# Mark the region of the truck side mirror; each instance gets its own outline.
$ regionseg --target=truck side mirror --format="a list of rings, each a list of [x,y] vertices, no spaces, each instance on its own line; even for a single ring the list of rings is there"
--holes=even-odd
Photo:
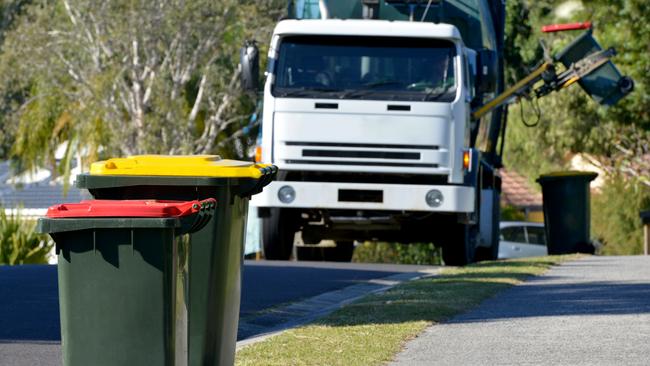
[[[476,79],[476,88],[477,94],[495,92],[496,90],[498,67],[498,57],[496,51],[487,49],[480,49],[478,52],[478,65]]]
[[[259,86],[259,51],[255,42],[250,40],[245,42],[240,51],[240,64],[241,72],[240,76],[241,86],[244,91],[253,93],[257,93]]]

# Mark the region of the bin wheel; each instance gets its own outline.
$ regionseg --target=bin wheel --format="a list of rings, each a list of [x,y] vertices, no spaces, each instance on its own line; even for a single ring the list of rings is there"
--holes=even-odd
[[[471,263],[474,261],[477,241],[479,237],[478,225],[455,224],[454,226],[448,229],[448,233],[444,239],[442,247],[442,254],[443,260],[446,265],[459,266],[463,266]]]
[[[264,255],[266,259],[273,260],[289,260],[292,253],[294,236],[298,229],[298,216],[291,211],[286,209],[272,208],[269,217],[262,219],[262,240]]]
[[[497,260],[498,258],[500,239],[500,196],[498,192],[494,191],[495,197],[494,201],[498,204],[493,204],[492,221],[492,225],[491,245],[488,247],[477,247],[476,251],[475,260],[478,261],[484,261]]]

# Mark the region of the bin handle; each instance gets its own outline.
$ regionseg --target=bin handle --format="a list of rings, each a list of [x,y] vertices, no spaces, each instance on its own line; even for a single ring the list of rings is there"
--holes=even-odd
[[[273,165],[257,164],[256,167],[260,170],[261,174],[260,178],[256,179],[254,184],[248,189],[244,189],[238,193],[239,196],[244,197],[249,197],[256,194],[262,192],[263,188],[276,178],[278,171],[277,166]]]
[[[217,199],[211,198],[197,202],[193,202],[192,210],[195,210],[193,215],[181,217],[181,230],[183,234],[197,232],[207,225],[214,215],[217,205]]]

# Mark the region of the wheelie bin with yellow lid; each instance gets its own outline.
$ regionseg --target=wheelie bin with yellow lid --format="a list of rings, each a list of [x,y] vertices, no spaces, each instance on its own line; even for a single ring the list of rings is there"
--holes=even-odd
[[[241,294],[241,277],[245,228],[249,199],[254,194],[258,193],[275,177],[277,170],[276,166],[224,159],[214,155],[190,156],[144,155],[110,159],[92,164],[89,174],[77,175],[76,187],[88,189],[96,199],[159,199],[186,200],[215,198],[219,203],[212,221],[201,230],[190,235],[189,256],[189,365],[232,365],[234,361]]]
[[[177,359],[186,358],[187,309],[185,292],[187,287],[188,253],[186,244],[178,235],[198,230],[209,222],[216,205],[215,199],[208,199],[201,202],[121,201],[92,200],[53,206],[48,210],[46,218],[39,219],[38,231],[50,234],[56,243],[63,366],[88,365],[99,366],[156,365],[175,365]]]

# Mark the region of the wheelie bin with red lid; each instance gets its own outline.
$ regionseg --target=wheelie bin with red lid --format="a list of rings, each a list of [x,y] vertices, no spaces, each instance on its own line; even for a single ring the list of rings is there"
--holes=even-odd
[[[187,295],[188,250],[186,241],[181,240],[179,236],[200,229],[209,222],[216,207],[216,200],[209,199],[201,201],[180,202],[160,201],[99,201],[93,200],[53,206],[49,209],[46,218],[39,219],[38,230],[51,236],[56,243],[63,366],[83,365],[106,366],[135,365],[174,365],[177,359],[186,359]]]
[[[219,203],[213,220],[201,230],[190,235],[189,258],[189,365],[232,365],[234,361],[241,294],[241,274],[243,259],[245,228],[249,199],[254,194],[258,193],[275,177],[277,170],[276,166],[222,159],[217,155],[185,156],[140,155],[123,158],[116,158],[92,164],[89,174],[77,175],[76,187],[88,189],[96,199],[171,199],[182,200],[216,198]]]

